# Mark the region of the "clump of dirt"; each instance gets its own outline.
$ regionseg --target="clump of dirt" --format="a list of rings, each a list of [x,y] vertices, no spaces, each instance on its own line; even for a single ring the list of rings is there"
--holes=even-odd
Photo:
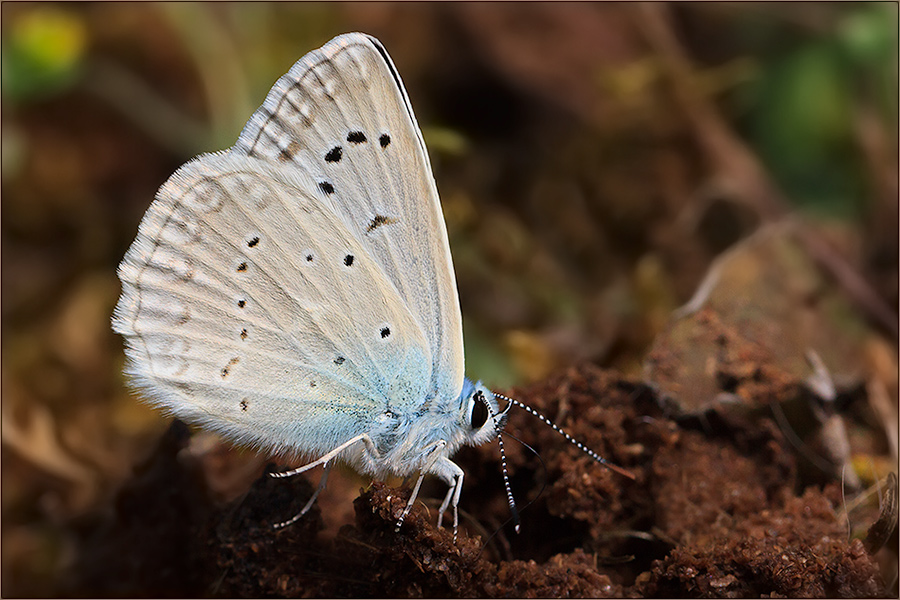
[[[161,439],[154,453],[136,469],[132,478],[119,491],[108,511],[87,516],[72,524],[74,537],[79,539],[79,551],[74,564],[61,583],[60,596],[93,597],[184,597],[204,594],[209,584],[209,559],[201,541],[208,522],[218,510],[213,505],[196,464],[179,460],[179,452],[187,445],[190,433],[185,425],[176,421]]]
[[[167,596],[409,596],[616,597],[641,596],[878,596],[886,593],[877,564],[858,540],[849,541],[845,523],[839,516],[839,488],[800,487],[793,452],[770,420],[724,417],[707,429],[680,418],[646,385],[588,365],[512,393],[610,461],[630,471],[633,480],[601,466],[529,414],[513,409],[504,439],[511,482],[520,512],[521,534],[514,533],[502,481],[497,444],[463,450],[456,456],[465,473],[459,540],[454,544],[451,528],[435,528],[435,511],[417,501],[399,532],[394,529],[410,491],[373,482],[355,501],[355,522],[344,524],[335,535],[326,535],[318,506],[292,526],[276,530],[273,525],[301,507],[314,489],[301,476],[285,480],[261,476],[242,499],[218,507],[203,490],[193,468],[177,450],[185,443],[183,430],[174,429],[120,495],[114,512],[86,533],[67,593],[74,595]],[[84,569],[86,565],[103,565],[103,576]]]

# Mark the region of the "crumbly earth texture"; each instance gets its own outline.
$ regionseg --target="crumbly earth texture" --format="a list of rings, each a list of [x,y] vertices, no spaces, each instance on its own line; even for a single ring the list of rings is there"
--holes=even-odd
[[[466,472],[458,542],[453,543],[451,527],[435,528],[436,506],[444,491],[440,485],[425,489],[399,532],[394,529],[410,490],[377,482],[351,494],[356,517],[331,533],[323,527],[323,512],[344,510],[333,501],[317,506],[294,525],[276,530],[273,525],[301,508],[314,489],[302,476],[284,480],[261,475],[245,495],[226,505],[216,502],[182,451],[190,432],[177,422],[117,497],[110,513],[83,524],[81,550],[73,565],[65,592],[74,596],[363,597],[631,597],[638,596],[751,597],[873,597],[887,593],[876,562],[859,539],[849,541],[838,484],[800,488],[794,454],[775,425],[765,418],[719,416],[714,422],[678,419],[649,387],[594,367],[575,368],[534,386],[513,390],[520,400],[541,411],[600,454],[636,475],[633,481],[600,466],[525,412],[513,410],[504,440],[512,486],[520,510],[521,534],[514,533],[502,483],[497,444],[461,451],[456,458]]]

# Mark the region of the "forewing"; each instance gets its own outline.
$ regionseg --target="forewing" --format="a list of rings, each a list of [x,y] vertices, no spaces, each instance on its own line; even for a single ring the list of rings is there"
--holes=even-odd
[[[251,117],[231,152],[297,166],[309,171],[329,197],[349,232],[369,252],[406,304],[424,335],[431,355],[430,394],[454,400],[461,391],[464,370],[461,315],[444,220],[426,149],[403,84],[385,50],[377,40],[361,33],[340,36],[302,58],[273,87],[262,106]]]

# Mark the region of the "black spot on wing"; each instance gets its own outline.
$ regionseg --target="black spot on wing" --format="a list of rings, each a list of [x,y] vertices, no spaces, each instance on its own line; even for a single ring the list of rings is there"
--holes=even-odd
[[[328,151],[325,156],[325,162],[335,163],[340,161],[342,157],[342,146],[336,146]]]
[[[324,193],[329,195],[335,193],[335,188],[329,181],[323,181],[318,183],[319,189]]]
[[[376,215],[369,224],[367,228],[366,233],[370,233],[379,227],[383,225],[388,225],[393,224],[399,222],[395,219],[387,216],[381,215]]]

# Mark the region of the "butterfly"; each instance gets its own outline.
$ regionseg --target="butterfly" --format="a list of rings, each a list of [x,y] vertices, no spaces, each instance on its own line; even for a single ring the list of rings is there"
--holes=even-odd
[[[495,393],[465,377],[461,312],[445,223],[426,147],[401,78],[382,44],[370,35],[342,34],[302,58],[274,84],[261,107],[252,114],[233,148],[196,157],[178,169],[160,188],[118,270],[123,287],[111,324],[125,338],[129,380],[151,402],[179,418],[205,427],[238,444],[311,458],[313,462],[282,475],[296,474],[320,465],[325,469],[318,489],[296,519],[308,510],[324,487],[330,468],[339,461],[375,478],[420,476],[396,527],[409,512],[425,475],[435,475],[449,486],[438,515],[439,526],[448,507],[452,508],[455,538],[464,472],[450,457],[463,445],[479,445],[498,436],[513,400],[501,411]]]

